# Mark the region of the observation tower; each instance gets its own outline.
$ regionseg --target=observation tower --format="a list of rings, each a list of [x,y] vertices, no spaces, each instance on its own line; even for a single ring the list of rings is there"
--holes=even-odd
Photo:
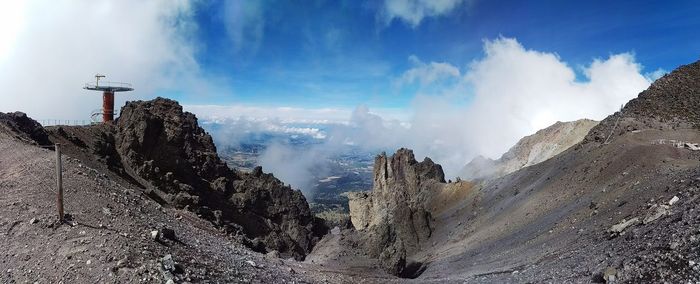
[[[107,76],[99,74],[95,74],[95,83],[86,83],[83,89],[95,91],[103,91],[103,104],[101,112],[94,112],[91,116],[102,114],[102,122],[108,122],[113,121],[114,117],[114,98],[115,92],[121,92],[132,91],[134,90],[131,84],[118,82],[104,82],[100,83],[100,79],[104,78]]]

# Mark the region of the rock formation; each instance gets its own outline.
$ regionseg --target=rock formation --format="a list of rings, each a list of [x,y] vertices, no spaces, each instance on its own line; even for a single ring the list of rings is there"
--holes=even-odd
[[[196,117],[190,113],[183,112],[181,106],[174,101],[159,98],[152,101],[144,101],[128,102],[122,109],[117,124],[117,132],[115,146],[127,171],[144,185],[150,185],[162,192],[166,201],[181,207],[189,205],[199,205],[199,199],[203,188],[209,188],[218,192],[225,193],[231,190],[233,173],[218,156],[211,136],[198,126]]]
[[[264,174],[261,168],[257,168],[251,173],[243,173],[232,170],[219,158],[211,136],[199,126],[195,115],[184,111],[177,102],[169,99],[158,98],[154,100],[128,102],[122,109],[115,126],[98,125],[81,128],[60,127],[52,135],[70,141],[92,140],[82,144],[92,148],[92,152],[102,161],[107,161],[112,171],[124,175],[146,189],[150,196],[162,203],[193,211],[229,232],[243,235],[243,242],[255,250],[263,252],[278,251],[280,256],[302,259],[327,230],[322,220],[313,216],[302,193],[285,185],[271,174]],[[70,136],[78,135],[83,138],[70,140]],[[72,132],[90,132],[82,136]]]
[[[558,122],[544,129],[538,131],[534,134],[521,139],[496,161],[482,156],[477,156],[462,169],[460,176],[465,179],[471,180],[482,179],[493,179],[513,172],[525,167],[540,163],[562,152],[581,141],[586,135],[599,122],[587,119],[583,119],[569,122]]]
[[[431,221],[432,217],[426,203],[435,189],[445,183],[444,174],[441,166],[427,158],[422,162],[417,162],[412,151],[401,148],[391,157],[383,153],[375,158],[373,191],[369,193],[357,193],[350,195],[351,219],[355,228],[363,231],[367,250],[371,256],[378,258],[386,271],[395,275],[405,275],[408,257],[419,250],[432,233]]]
[[[4,113],[0,112],[0,125],[7,131],[13,134],[13,136],[17,137],[25,141],[28,141],[36,143],[40,145],[49,145],[51,143],[47,134],[41,125],[29,117],[24,112]]]

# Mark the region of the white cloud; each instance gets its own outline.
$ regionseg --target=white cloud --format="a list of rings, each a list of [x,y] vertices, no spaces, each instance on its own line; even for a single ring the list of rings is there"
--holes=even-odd
[[[216,144],[221,149],[227,146],[235,147],[251,138],[261,137],[261,134],[271,138],[271,143],[258,159],[258,164],[262,165],[265,171],[274,173],[276,177],[298,189],[301,189],[309,199],[312,195],[311,190],[316,177],[324,175],[329,157],[348,150],[350,146],[369,151],[385,150],[390,151],[398,145],[402,145],[410,125],[403,121],[391,117],[407,117],[403,112],[392,109],[379,109],[381,116],[362,104],[353,110],[341,109],[310,109],[283,107],[258,107],[237,105],[229,106],[217,106],[207,105],[193,106],[184,106],[187,111],[195,113],[213,137]],[[315,139],[310,144],[299,147],[282,144],[286,137],[302,136]]]
[[[230,105],[184,105],[184,109],[195,114],[201,119],[208,121],[221,121],[229,119],[237,119],[241,118],[251,120],[275,120],[285,124],[347,124],[351,123],[351,117],[356,110],[348,108],[337,107],[317,108],[286,107],[274,106],[260,106],[237,104]],[[411,114],[404,109],[392,108],[374,108],[372,113],[392,121],[406,121]]]
[[[620,106],[648,87],[651,82],[640,73],[641,66],[635,62],[633,55],[626,53],[613,55],[606,59],[596,59],[584,69],[585,81],[577,80],[575,71],[555,54],[525,49],[516,39],[501,38],[484,43],[485,56],[471,63],[463,73],[461,81],[452,83],[452,89],[439,94],[419,95],[414,102],[415,115],[411,122],[414,139],[406,139],[408,146],[416,148],[417,155],[426,155],[442,163],[449,174],[455,174],[469,159],[478,154],[494,158],[498,157],[521,138],[556,122],[588,118],[599,120],[618,110]],[[459,98],[468,98],[469,104],[454,103]]]
[[[263,1],[225,1],[223,8],[224,19],[225,27],[229,37],[232,41],[235,50],[248,49],[254,52],[259,47],[264,35],[265,23]]]
[[[312,147],[302,151],[291,146],[278,143],[273,143],[267,147],[258,160],[258,164],[262,166],[264,171],[273,173],[278,178],[286,184],[290,184],[293,188],[302,190],[305,196],[310,199],[315,194],[311,190],[315,181],[314,176],[322,176],[326,174],[328,170],[325,166],[328,158],[333,154],[329,152],[330,148],[322,147]]]
[[[4,1],[0,3],[0,63],[12,53],[18,36],[22,30],[25,23],[25,9],[26,3],[19,1]]]
[[[448,63],[442,62],[436,62],[424,63],[414,55],[410,55],[409,59],[415,67],[405,71],[397,81],[398,85],[405,85],[412,84],[416,82],[420,83],[422,85],[427,85],[446,79],[460,77],[460,72],[458,68]]]
[[[200,84],[198,77],[199,67],[194,58],[196,46],[189,37],[195,28],[192,18],[192,4],[188,1],[98,1],[31,1],[0,7],[2,14],[21,15],[10,19],[3,17],[0,35],[0,42],[9,46],[1,48],[0,61],[0,111],[23,110],[36,119],[89,119],[90,111],[101,107],[101,94],[80,89],[84,83],[94,80],[93,75],[99,72],[108,76],[107,80],[123,81],[135,84],[135,92],[117,94],[116,106],[123,105],[123,101],[150,97],[155,90],[168,88],[177,89],[190,89]],[[16,25],[18,32],[5,32],[6,28]]]
[[[185,105],[184,108],[202,118],[215,121],[229,119],[237,119],[241,117],[262,120],[275,119],[285,123],[327,124],[333,124],[346,123],[352,110],[341,108],[312,108],[278,107],[253,106],[236,104],[234,105]]]
[[[305,135],[315,139],[325,139],[327,135],[320,127],[313,127],[329,123],[325,121],[318,123],[304,123],[302,126],[299,122],[293,123],[275,118],[254,118],[242,116],[234,118],[215,119],[207,118],[203,119],[201,123],[207,127],[212,129],[215,141],[219,144],[235,146],[243,138],[247,135],[257,133],[266,133],[282,135]]]
[[[668,71],[662,68],[660,68],[650,73],[646,73],[645,76],[648,80],[653,81],[654,81],[669,73]]]
[[[445,15],[452,11],[465,1],[463,0],[384,0],[382,14],[386,23],[389,24],[395,19],[400,19],[414,28],[420,25],[420,24],[424,18]]]
[[[577,79],[575,70],[555,54],[525,49],[516,39],[500,38],[484,43],[484,56],[474,61],[461,71],[449,73],[451,78],[456,74],[461,74],[452,80],[437,80],[433,72],[414,72],[411,80],[440,86],[426,90],[439,90],[435,93],[420,92],[415,98],[407,119],[386,119],[382,113],[370,112],[366,106],[359,106],[354,111],[332,112],[300,110],[286,114],[277,110],[259,111],[261,116],[281,113],[288,118],[310,112],[312,118],[318,120],[333,113],[331,120],[344,122],[324,129],[325,141],[306,150],[323,157],[341,150],[341,146],[350,144],[368,150],[394,150],[400,147],[412,147],[418,157],[428,156],[442,165],[449,177],[454,177],[463,166],[477,154],[497,158],[521,138],[556,122],[588,118],[599,120],[618,110],[620,106],[648,87],[651,81],[641,73],[641,67],[630,53],[615,54],[605,59],[593,59],[590,65],[582,67],[584,79]],[[285,165],[293,165],[292,160],[284,163],[285,157],[296,160],[298,156],[278,155],[282,151],[278,148],[269,159],[282,162],[275,169],[290,173],[304,174],[298,171],[279,169]],[[314,168],[305,164],[304,169]]]

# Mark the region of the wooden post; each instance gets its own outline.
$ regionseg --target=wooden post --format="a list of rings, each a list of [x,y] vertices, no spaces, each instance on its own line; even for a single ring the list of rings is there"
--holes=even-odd
[[[59,222],[63,222],[64,215],[63,200],[62,174],[61,148],[59,143],[55,143],[56,161],[56,174],[57,180],[56,178],[57,184],[57,202]]]

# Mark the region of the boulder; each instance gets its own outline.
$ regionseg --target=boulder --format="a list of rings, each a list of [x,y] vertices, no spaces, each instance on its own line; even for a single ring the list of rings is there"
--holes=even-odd
[[[643,220],[643,224],[648,224],[666,215],[668,215],[668,211],[669,207],[668,205],[661,204],[663,205],[658,205],[654,204],[653,206],[649,208],[645,217]]]
[[[372,210],[372,197],[371,192],[348,192],[347,196],[349,200],[349,208],[350,220],[353,226],[356,230],[361,231],[369,227],[371,219],[373,215]]]
[[[614,235],[618,235],[623,234],[625,229],[631,226],[637,225],[640,221],[639,218],[635,217],[629,220],[624,220],[624,219],[619,223],[615,225],[611,226],[611,228],[607,231],[610,233],[614,236]]]

